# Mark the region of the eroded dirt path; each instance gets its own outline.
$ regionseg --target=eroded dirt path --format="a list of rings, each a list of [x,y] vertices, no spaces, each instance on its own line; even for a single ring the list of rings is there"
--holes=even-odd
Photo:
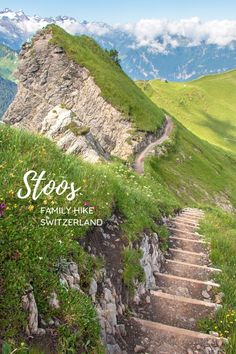
[[[166,116],[165,128],[163,133],[160,138],[159,138],[155,141],[154,142],[149,144],[138,156],[136,159],[134,166],[134,170],[139,174],[143,174],[144,172],[144,161],[146,157],[155,146],[160,145],[169,138],[173,128],[173,123],[170,117],[168,116]]]
[[[157,287],[150,292],[150,303],[145,310],[132,319],[130,330],[133,334],[132,338],[133,342],[133,348],[129,353],[133,352],[153,354],[223,354],[223,340],[218,337],[199,332],[198,327],[198,321],[204,317],[212,315],[220,305],[216,294],[219,286],[214,280],[214,274],[221,271],[212,267],[208,257],[209,247],[198,232],[199,221],[204,215],[203,211],[197,209],[193,209],[186,208],[178,215],[168,221],[168,227],[171,233],[170,240],[170,246],[166,261],[165,266],[162,272],[155,273]]]

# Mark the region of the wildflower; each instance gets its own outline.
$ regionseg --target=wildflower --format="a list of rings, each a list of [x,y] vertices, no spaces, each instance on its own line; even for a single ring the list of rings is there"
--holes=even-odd
[[[0,203],[0,217],[3,217],[4,216],[4,212],[6,208],[6,207],[5,203]]]
[[[28,209],[30,212],[34,210],[34,205],[30,205],[28,208]]]
[[[47,203],[47,200],[44,200],[43,203],[45,205],[47,205],[48,201]]]
[[[87,201],[85,201],[83,204],[84,207],[87,207],[91,204]]]

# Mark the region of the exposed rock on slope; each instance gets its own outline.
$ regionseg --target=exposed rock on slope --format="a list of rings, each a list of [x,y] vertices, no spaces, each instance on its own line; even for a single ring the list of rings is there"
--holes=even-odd
[[[132,154],[138,141],[132,139],[130,133],[132,126],[119,111],[106,102],[100,94],[100,89],[95,83],[93,78],[87,69],[70,60],[62,48],[57,47],[50,42],[52,36],[48,31],[37,34],[31,43],[25,44],[20,54],[20,62],[17,75],[19,82],[18,92],[14,101],[5,114],[4,121],[37,132],[42,133],[56,141],[59,146],[70,153],[75,153],[92,162],[96,161],[111,154],[125,159]]]

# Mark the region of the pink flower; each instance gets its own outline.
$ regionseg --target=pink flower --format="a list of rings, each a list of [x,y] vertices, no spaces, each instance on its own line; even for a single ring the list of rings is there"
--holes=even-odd
[[[6,207],[5,203],[1,202],[3,203],[0,203],[0,217],[3,217],[4,216],[4,212],[6,208]]]

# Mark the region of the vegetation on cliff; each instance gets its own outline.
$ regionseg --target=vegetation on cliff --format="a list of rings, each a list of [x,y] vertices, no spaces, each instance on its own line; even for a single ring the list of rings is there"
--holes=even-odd
[[[138,129],[146,131],[155,131],[161,126],[164,119],[164,113],[150,100],[143,93],[127,75],[123,71],[111,57],[109,53],[105,51],[92,39],[86,36],[72,36],[56,25],[50,25],[44,30],[51,31],[53,36],[52,43],[63,48],[70,58],[80,65],[88,69],[101,90],[101,95],[112,105],[124,114],[126,118],[132,121]]]

